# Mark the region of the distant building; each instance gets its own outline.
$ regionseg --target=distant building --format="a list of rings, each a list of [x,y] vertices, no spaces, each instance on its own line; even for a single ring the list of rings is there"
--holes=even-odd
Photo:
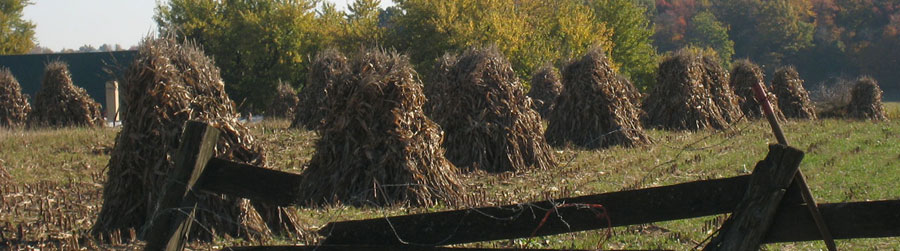
[[[117,100],[111,98],[107,100],[106,93],[107,82],[116,80],[104,69],[126,69],[132,62],[137,52],[132,50],[129,51],[74,53],[31,54],[15,55],[0,55],[0,66],[9,68],[20,84],[24,93],[29,94],[31,103],[41,86],[45,65],[53,60],[59,60],[68,63],[74,85],[84,88],[92,98],[103,106],[105,112],[108,100]]]

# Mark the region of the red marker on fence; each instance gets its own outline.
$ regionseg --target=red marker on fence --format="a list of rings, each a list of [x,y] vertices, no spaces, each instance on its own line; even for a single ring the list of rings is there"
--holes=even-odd
[[[801,170],[798,169],[794,177],[794,182],[798,182],[801,188],[801,196],[804,202],[807,206],[824,242],[829,251],[836,251],[836,245],[819,211],[816,203],[809,189]],[[752,87],[756,100],[761,106],[768,120],[779,143],[786,146],[789,145],[787,141],[774,113],[774,111],[760,82],[756,82]]]

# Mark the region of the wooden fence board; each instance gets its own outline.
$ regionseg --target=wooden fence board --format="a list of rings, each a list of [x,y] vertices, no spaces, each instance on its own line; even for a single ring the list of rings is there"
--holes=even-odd
[[[740,176],[731,178],[697,181],[668,186],[577,197],[498,207],[487,207],[363,220],[332,222],[318,232],[325,237],[324,244],[402,245],[406,244],[427,245],[442,245],[529,237],[538,227],[545,215],[555,205],[563,204],[602,205],[609,216],[609,221],[597,218],[595,208],[573,207],[563,207],[554,212],[534,235],[541,236],[604,228],[611,226],[621,226],[712,215],[730,212],[738,203],[746,188],[748,176]]]
[[[215,154],[215,148],[220,131],[209,125],[200,122],[188,121],[185,126],[179,148],[175,158],[175,166],[167,178],[166,184],[156,211],[150,223],[150,227],[144,239],[148,242],[144,250],[182,250],[184,244],[183,240],[190,229],[193,217],[196,210],[196,203],[193,194],[195,186],[208,162]]]
[[[767,158],[757,164],[750,179],[748,188],[742,200],[721,229],[718,235],[707,244],[704,250],[758,250],[762,239],[766,234],[772,223],[783,197],[798,171],[799,167],[804,155],[802,151],[783,145],[770,145]],[[805,188],[804,184],[800,184],[801,188]]]
[[[202,178],[198,183],[199,189],[210,192],[245,198],[258,202],[263,202],[269,205],[278,206],[286,206],[294,204],[297,200],[297,191],[299,187],[300,175],[291,173],[268,169],[221,159],[213,158],[208,164]]]
[[[819,209],[827,226],[831,231],[832,237],[838,239],[900,237],[900,200],[886,200],[884,201],[838,203],[827,203],[819,204]],[[812,218],[804,205],[797,204],[781,205],[775,217],[774,223],[769,230],[768,235],[763,239],[766,243],[822,240],[820,234]]]
[[[247,247],[229,247],[224,250],[243,251],[343,251],[347,250],[362,251],[493,251],[518,250],[527,251],[531,250],[538,251],[556,251],[554,250],[577,251],[581,249],[532,249],[510,248],[501,248],[497,249],[493,248],[464,248],[442,247],[414,246],[376,246],[354,245],[325,245],[321,246],[269,246]]]

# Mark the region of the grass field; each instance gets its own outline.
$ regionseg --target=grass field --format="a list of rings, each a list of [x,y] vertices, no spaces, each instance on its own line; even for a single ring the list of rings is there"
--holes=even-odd
[[[496,175],[476,173],[463,177],[474,199],[468,206],[487,206],[667,185],[704,179],[728,177],[750,173],[756,162],[765,156],[768,144],[774,141],[767,124],[761,121],[740,123],[725,131],[675,132],[650,130],[654,144],[636,148],[613,148],[601,150],[556,149],[560,166],[550,170],[534,170]],[[100,245],[84,238],[99,210],[106,163],[118,129],[67,129],[34,131],[0,130],[0,187],[2,191],[0,210],[0,245],[12,243],[21,248],[137,248],[140,244]],[[888,103],[889,122],[876,123],[844,120],[790,121],[784,124],[789,143],[807,153],[802,166],[814,194],[819,202],[838,202],[891,199],[900,199],[900,113],[900,103]],[[608,239],[602,230],[554,236],[470,244],[475,247],[584,248],[595,248],[600,242],[603,249],[638,249],[657,248],[683,250],[694,248],[718,227],[725,215],[615,228]],[[255,136],[264,146],[270,166],[292,172],[301,172],[304,164],[311,157],[316,137],[312,132],[288,129],[288,121],[267,121],[251,125]],[[301,224],[309,233],[330,221],[369,218],[448,209],[445,205],[428,208],[359,208],[336,206],[324,209],[297,208]],[[205,249],[224,245],[263,244],[308,244],[320,236],[309,235],[252,241],[220,239],[216,243],[192,244],[196,248]],[[838,240],[840,249],[898,249],[899,238]],[[783,250],[825,249],[820,242],[795,243],[767,245],[766,249]]]

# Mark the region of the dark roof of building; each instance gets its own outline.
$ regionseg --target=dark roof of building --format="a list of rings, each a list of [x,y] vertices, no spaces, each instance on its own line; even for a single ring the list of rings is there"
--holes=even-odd
[[[119,69],[125,69],[132,63],[137,51],[115,51],[110,52],[68,53],[36,54],[10,55],[0,55],[0,67],[8,67],[19,82],[24,93],[30,95],[32,99],[40,88],[45,65],[53,60],[60,60],[67,63],[75,85],[84,88],[92,98],[105,107],[105,84],[114,78],[104,69],[109,69],[115,72]]]

